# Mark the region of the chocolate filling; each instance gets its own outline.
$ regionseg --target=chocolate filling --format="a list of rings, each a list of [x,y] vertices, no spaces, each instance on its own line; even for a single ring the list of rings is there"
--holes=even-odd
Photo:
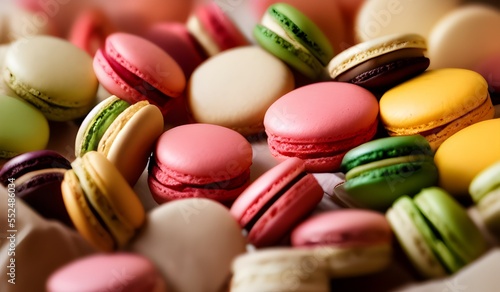
[[[250,231],[257,222],[278,200],[280,198],[294,185],[307,175],[307,173],[306,172],[302,172],[296,177],[287,184],[280,190],[267,202],[260,209],[247,224],[246,224],[244,228],[248,231]]]
[[[102,50],[103,55],[106,60],[114,71],[118,75],[131,87],[140,93],[148,98],[148,100],[162,108],[173,98],[165,94],[143,79],[129,71],[113,58],[106,53],[106,50]]]
[[[98,222],[103,228],[111,237],[113,240],[113,249],[114,251],[117,247],[117,244],[116,239],[113,235],[113,234],[109,228],[101,217],[88,198],[88,196],[83,190],[84,194],[84,198],[89,208],[89,209]]]

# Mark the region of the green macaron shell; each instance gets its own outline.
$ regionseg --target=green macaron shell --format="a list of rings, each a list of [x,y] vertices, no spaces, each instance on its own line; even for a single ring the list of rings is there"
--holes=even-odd
[[[45,149],[49,139],[49,135],[50,131],[48,122],[44,115],[29,103],[21,99],[8,96],[0,95],[0,158],[10,158],[19,154],[32,151]]]
[[[417,135],[413,135],[411,136],[402,136],[382,138],[365,143],[348,151],[343,158],[341,165],[341,169],[343,172],[347,172],[355,167],[383,159],[411,155],[428,155],[432,157],[433,153],[427,140],[423,136]]]
[[[266,12],[273,18],[284,28],[288,35],[298,41],[312,53],[320,62],[324,66],[326,66],[334,56],[333,48],[327,38],[314,22],[312,21],[301,12],[289,4],[281,3],[271,5]]]
[[[303,50],[296,49],[292,44],[264,26],[257,24],[253,30],[253,34],[256,40],[263,48],[306,76],[311,79],[317,79],[322,76],[325,71],[324,67],[321,64],[312,54]]]
[[[423,188],[436,185],[438,177],[438,171],[431,157],[420,161],[410,161],[406,163],[395,164],[370,170],[362,173],[355,177],[346,181],[343,185],[346,192],[353,201],[366,208],[378,210],[386,210],[395,200],[404,195],[413,196]]]
[[[448,269],[452,272],[456,271],[464,265],[473,261],[483,254],[488,248],[488,243],[481,233],[479,229],[468,215],[466,210],[454,199],[442,189],[434,187],[424,189],[414,197],[414,202],[428,221],[441,236],[442,241],[451,252],[457,255],[460,259],[453,264],[445,263],[448,264]]]
[[[465,263],[456,253],[449,249],[443,241],[441,235],[432,225],[422,213],[418,207],[411,198],[407,196],[404,196],[395,201],[392,208],[397,208],[401,210],[410,217],[414,225],[425,243],[432,251],[434,256],[445,270],[450,273],[454,272],[461,268]],[[408,249],[403,244],[403,248],[407,253],[409,257],[418,257],[423,255],[417,254],[410,254]],[[397,238],[408,236],[407,234],[402,234],[399,232],[394,232]]]
[[[120,99],[116,99],[115,101],[98,113],[90,125],[82,143],[80,155],[82,155],[90,151],[97,151],[98,146],[99,142],[106,131],[116,118],[126,109],[131,105],[125,101]]]
[[[493,164],[485,169],[475,176],[471,183],[469,187],[469,192],[471,196],[475,203],[479,203],[484,197],[495,190],[500,189],[500,161]]]

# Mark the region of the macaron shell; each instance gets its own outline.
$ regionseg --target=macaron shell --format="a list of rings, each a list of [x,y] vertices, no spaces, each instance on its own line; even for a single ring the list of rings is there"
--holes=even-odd
[[[135,184],[147,165],[148,159],[151,154],[154,144],[163,131],[163,117],[158,107],[148,104],[146,104],[132,112],[127,110],[121,113],[110,126],[102,138],[98,147],[98,151],[104,153],[108,160],[114,164],[129,184],[133,186]],[[128,108],[135,107],[138,103]]]
[[[87,107],[94,102],[95,96],[97,91],[98,83],[92,67],[92,58],[82,50],[65,40],[53,37],[45,36],[37,36],[32,38],[16,42],[7,53],[5,62],[5,66],[7,70],[15,80],[19,84],[32,94],[36,95],[41,98],[48,98],[44,100],[59,106],[72,108]],[[71,59],[71,63],[67,62]]]
[[[499,160],[500,160],[500,154],[497,150],[500,146],[500,136],[491,134],[500,131],[500,119],[492,119],[472,125],[458,132],[445,141],[437,150],[434,159],[439,172],[439,181],[438,185],[454,196],[467,196],[469,186],[474,177],[481,171]]]
[[[61,187],[64,203],[76,230],[97,250],[112,251],[115,246],[114,241],[109,232],[104,229],[104,228],[91,213],[90,208],[85,198],[85,194],[79,183],[79,179],[73,170],[69,170],[65,174]]]
[[[258,133],[264,129],[263,121],[267,109],[282,96],[294,89],[294,78],[289,68],[275,57],[259,47],[251,46],[236,48],[223,52],[211,58],[198,67],[193,74],[188,85],[188,101],[191,114],[197,122],[215,124],[231,128],[245,135]],[[228,83],[229,78],[233,81]]]
[[[288,189],[284,193],[258,220],[249,232],[248,237],[249,242],[258,247],[270,246],[276,243],[302,219],[312,211],[319,203],[323,196],[323,190],[312,174],[308,174]]]
[[[445,0],[437,2],[432,0],[410,1],[373,0],[371,1],[365,1],[358,12],[355,28],[356,32],[356,37],[359,42],[365,41],[385,35],[396,33],[417,33],[427,38],[436,23],[446,14],[456,8],[460,4],[460,0]]]
[[[34,107],[30,104],[18,98],[0,95],[0,158],[9,158],[21,153],[43,149],[48,145],[50,131],[47,119]],[[14,128],[12,125],[16,125]]]
[[[129,246],[129,250],[146,256],[158,267],[168,284],[168,291],[221,291],[228,282],[231,274],[230,267],[233,259],[246,251],[246,241],[242,234],[241,229],[224,206],[211,200],[190,198],[192,199],[179,200],[159,206],[148,213],[147,224],[139,235]]]
[[[354,247],[373,246],[381,244],[386,244],[390,245],[392,241],[392,230],[385,217],[382,213],[366,210],[346,209],[327,212],[311,217],[303,222],[294,229],[291,235],[291,241],[293,246],[334,246],[344,248]]]
[[[469,192],[473,200],[477,203],[481,201],[481,199],[488,195],[488,193],[493,191],[499,187],[500,187],[500,161],[494,163],[477,174],[471,182],[469,186]]]
[[[452,68],[428,71],[391,89],[384,94],[380,100],[380,115],[385,127],[391,135],[413,135],[445,125],[472,112],[472,116],[449,126],[453,128],[446,134],[450,135],[467,125],[483,120],[493,118],[494,112],[487,90],[487,84],[483,77],[477,73],[469,70]],[[437,137],[433,147],[435,148],[443,141]],[[478,108],[478,112],[471,111]]]
[[[160,167],[164,166],[171,170],[173,174],[178,174],[175,178],[181,182],[188,183],[204,184],[216,181],[220,181],[235,177],[247,170],[252,163],[252,149],[250,143],[240,134],[230,129],[220,126],[208,124],[191,124],[176,127],[163,133],[158,140],[155,150],[155,154],[156,160]]]
[[[85,257],[64,265],[54,272],[47,280],[46,288],[48,292],[54,292],[73,291],[77,285],[83,291],[102,291],[108,289],[114,289],[125,292],[142,291],[152,291],[159,292],[166,288],[166,284],[154,265],[147,259],[142,256],[130,253],[115,253],[113,254],[98,254]]]
[[[428,53],[431,60],[431,68],[435,69],[440,68],[454,67],[459,68],[474,69],[484,58],[500,51],[500,32],[496,28],[500,27],[500,10],[491,6],[476,4],[469,4],[456,9],[443,17],[434,27],[428,39],[429,47]]]
[[[468,264],[480,256],[487,250],[488,246],[487,242],[476,225],[468,215],[464,207],[463,207],[442,189],[434,187],[421,190],[423,191],[415,196],[414,202],[425,216],[440,233],[446,245],[462,259]]]

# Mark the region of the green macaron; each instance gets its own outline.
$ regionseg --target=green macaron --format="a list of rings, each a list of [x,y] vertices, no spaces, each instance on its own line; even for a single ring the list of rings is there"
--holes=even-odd
[[[429,278],[438,277],[453,273],[459,270],[482,255],[488,248],[488,243],[478,228],[468,215],[466,210],[444,190],[437,187],[431,187],[424,189],[412,199],[407,196],[400,197],[387,212],[386,216],[400,244],[412,263],[422,276]]]
[[[476,205],[478,212],[480,215],[489,231],[493,233],[495,236],[500,238],[500,160],[486,168],[475,176],[469,187],[469,192]]]
[[[269,7],[263,17],[261,23],[255,26],[253,34],[258,43],[265,49],[285,62],[306,76],[312,79],[320,79],[325,73],[325,67],[334,55],[333,49],[327,38],[314,22],[297,9],[290,5],[283,3],[277,3]]]
[[[42,150],[46,147],[49,140],[49,125],[47,120],[42,113],[30,104],[19,98],[2,95],[0,95],[0,159],[8,159],[22,153],[38,150]]]
[[[341,169],[346,175],[346,181],[342,186],[352,202],[361,207],[379,210],[385,210],[397,199],[404,195],[412,196],[417,193],[423,188],[435,185],[438,179],[438,172],[433,160],[433,153],[427,140],[418,134],[411,136],[403,136],[382,138],[365,143],[347,152],[342,161]]]

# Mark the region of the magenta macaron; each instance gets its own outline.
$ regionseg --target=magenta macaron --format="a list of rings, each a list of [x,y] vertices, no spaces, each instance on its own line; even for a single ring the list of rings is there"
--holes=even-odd
[[[237,199],[231,207],[230,212],[242,227],[248,231],[248,241],[257,247],[263,247],[277,244],[285,235],[318,205],[323,196],[323,190],[314,176],[305,172],[305,163],[297,158],[289,158],[269,170],[252,183]]]
[[[376,98],[371,92],[357,85],[335,82],[320,82],[295,89],[282,97],[272,104],[265,114],[264,122],[265,130],[268,136],[268,142],[271,154],[279,160],[283,160],[289,157],[297,157],[305,161],[307,171],[314,172],[324,172],[337,171],[346,152],[355,147],[372,139],[377,132],[379,106]]]
[[[80,258],[61,267],[51,274],[46,283],[46,292],[86,291],[89,292],[106,291],[136,292],[138,291],[167,291],[167,285],[164,279],[154,264],[145,257],[138,254],[121,252],[112,254],[96,254]]]
[[[132,104],[142,100],[146,100],[159,107],[164,116],[171,107],[173,98],[181,97],[186,85],[186,78],[181,68],[173,58],[159,47],[146,39],[135,35],[124,33],[114,33],[106,38],[105,46],[97,51],[94,57],[94,70],[99,81],[104,88],[112,94]]]
[[[241,192],[247,187],[250,177],[250,167],[252,163],[252,146],[239,132],[217,125],[197,123],[175,127],[163,133],[158,140],[149,164],[149,171],[148,182],[151,193],[156,202],[163,203],[169,200],[197,197],[209,198],[227,204],[232,203]]]

